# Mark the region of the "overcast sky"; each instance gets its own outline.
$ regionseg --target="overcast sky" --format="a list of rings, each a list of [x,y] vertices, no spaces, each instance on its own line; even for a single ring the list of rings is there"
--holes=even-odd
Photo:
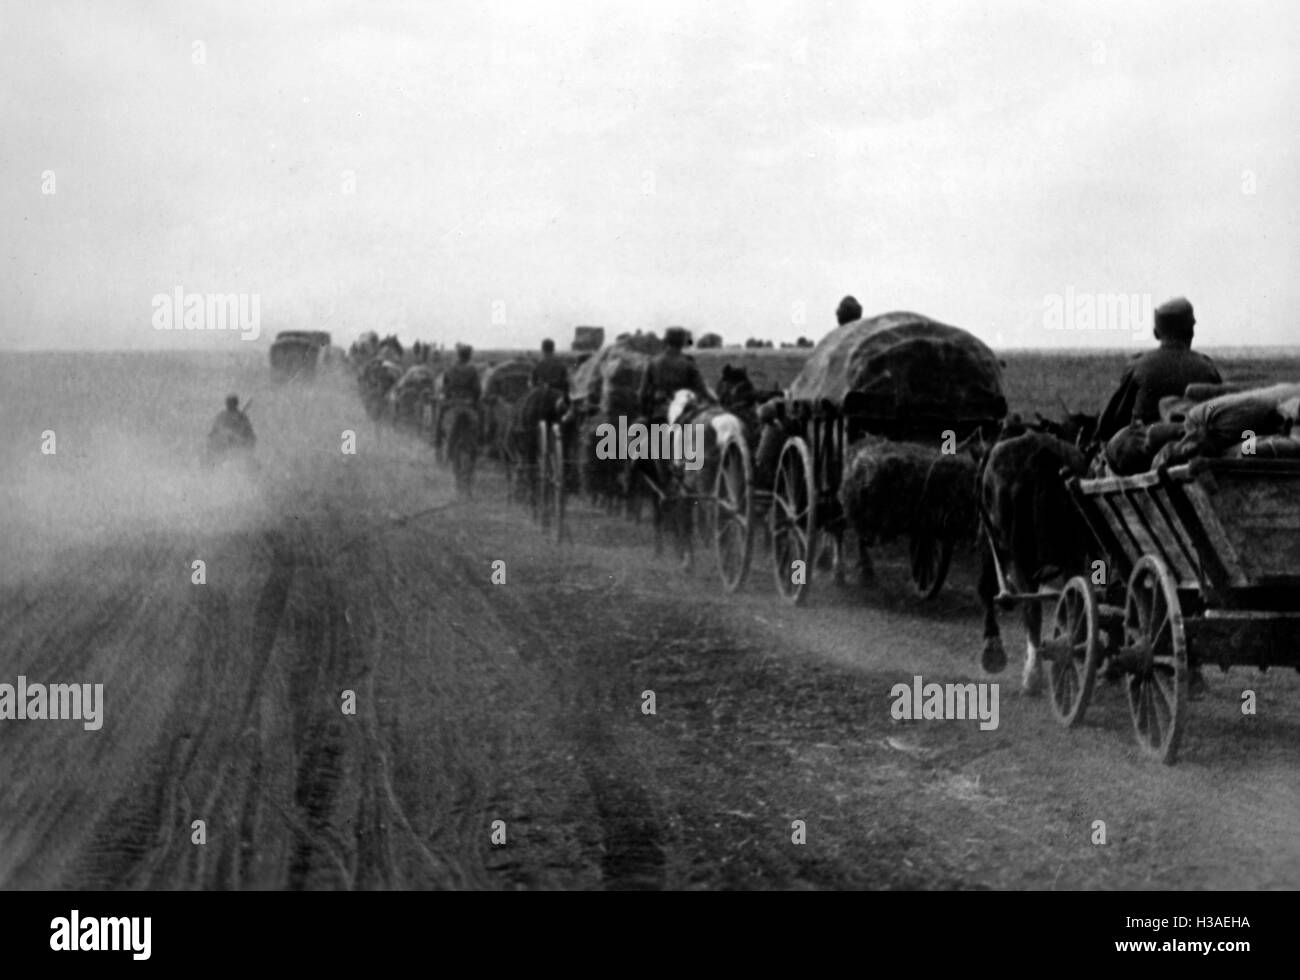
[[[263,339],[283,328],[327,328],[345,343],[363,329],[453,343],[531,346],[551,334],[566,348],[575,323],[650,330],[676,323],[734,340],[824,335],[846,291],[872,313],[908,308],[968,329],[1001,346],[1145,346],[1150,330],[1050,330],[1051,297],[1187,295],[1196,306],[1201,345],[1300,343],[1300,164],[1298,156],[1300,14],[1294,1],[1264,2],[704,3],[236,2],[35,1],[0,5],[0,348],[238,346],[239,334],[154,331],[152,296],[171,292],[257,294]]]

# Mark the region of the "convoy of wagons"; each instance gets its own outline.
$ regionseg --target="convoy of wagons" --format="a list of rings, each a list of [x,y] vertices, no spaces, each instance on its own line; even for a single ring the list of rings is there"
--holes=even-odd
[[[1042,603],[1053,608],[1041,653],[1046,663],[1050,703],[1059,722],[1072,728],[1083,720],[1098,674],[1122,682],[1139,746],[1154,759],[1173,764],[1187,722],[1189,675],[1198,664],[1300,667],[1300,460],[1200,459],[1130,477],[1061,477],[1092,535],[1092,551],[1111,572],[1101,585],[1078,575],[1059,588],[1017,594],[999,566],[1000,603]],[[744,585],[761,537],[766,539],[776,590],[787,603],[803,603],[824,543],[837,577],[842,573],[844,533],[856,529],[861,549],[880,520],[852,512],[855,500],[847,484],[855,450],[869,464],[885,458],[920,467],[931,482],[937,466],[994,439],[1007,413],[999,359],[969,332],[911,313],[893,313],[840,326],[823,339],[774,408],[782,434],[775,467],[756,466],[754,438],[731,439],[719,446],[713,485],[701,498],[723,588],[732,593]],[[985,536],[988,517],[977,505],[974,479],[928,508],[914,499],[895,530],[908,537],[912,584],[922,597],[934,596],[943,584],[958,532],[925,517],[969,505]],[[538,422],[533,511],[556,540],[566,539],[565,518],[579,443],[560,421]],[[487,432],[499,443],[510,405],[526,388],[521,364],[503,369],[488,401]],[[286,352],[303,344],[297,335],[284,336]],[[281,353],[280,371],[293,362]]]

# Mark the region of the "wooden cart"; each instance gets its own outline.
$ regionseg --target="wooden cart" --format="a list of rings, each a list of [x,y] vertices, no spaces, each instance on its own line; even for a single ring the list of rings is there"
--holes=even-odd
[[[1145,752],[1167,764],[1174,764],[1187,719],[1190,671],[1202,665],[1300,668],[1300,461],[1200,459],[1184,465],[1133,476],[1068,480],[1068,487],[1096,541],[1098,555],[1105,563],[1103,585],[1081,575],[1069,579],[1059,595],[1043,651],[1051,702],[1059,721],[1070,727],[1082,722],[1098,672],[1123,682],[1138,743]]]

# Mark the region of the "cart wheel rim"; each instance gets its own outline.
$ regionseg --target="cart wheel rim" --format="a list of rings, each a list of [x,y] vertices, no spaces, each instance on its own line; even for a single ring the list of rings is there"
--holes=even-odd
[[[1188,703],[1188,655],[1183,618],[1176,585],[1164,562],[1148,554],[1139,560],[1130,576],[1125,603],[1123,653],[1129,673],[1126,690],[1136,738],[1145,753],[1166,764],[1175,763],[1185,721]]]
[[[563,542],[566,535],[566,507],[564,451],[564,441],[560,424],[553,424],[550,448],[553,457],[552,472],[554,483],[553,501],[555,525],[555,536],[557,543]]]
[[[715,479],[712,522],[716,554],[721,579],[725,591],[732,593],[739,589],[747,575],[752,555],[753,516],[750,484],[752,475],[745,447],[737,442],[730,442],[724,448]]]
[[[1057,602],[1051,632],[1044,650],[1047,685],[1053,710],[1058,720],[1066,727],[1075,727],[1082,722],[1093,691],[1099,660],[1099,611],[1095,595],[1084,578],[1076,576],[1067,582]]]
[[[552,483],[550,472],[549,432],[545,422],[539,422],[538,467],[537,477],[538,488],[536,513],[543,529],[549,530],[551,523],[551,503]]]
[[[799,604],[806,599],[813,569],[811,559],[816,536],[815,492],[811,459],[806,443],[799,437],[791,437],[781,450],[773,489],[770,514],[774,576],[779,593],[788,603]],[[801,581],[796,581],[795,561],[803,562]]]

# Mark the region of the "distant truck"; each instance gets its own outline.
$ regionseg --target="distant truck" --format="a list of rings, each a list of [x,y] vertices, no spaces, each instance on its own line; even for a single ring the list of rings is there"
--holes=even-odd
[[[592,352],[599,350],[604,345],[605,335],[605,328],[600,326],[576,326],[574,333],[574,337],[571,347],[572,351],[581,352],[585,351]]]
[[[321,361],[329,363],[331,350],[331,335],[326,331],[285,331],[277,334],[270,350],[270,361],[273,379],[277,381],[298,380],[309,380],[315,376],[316,368]]]

